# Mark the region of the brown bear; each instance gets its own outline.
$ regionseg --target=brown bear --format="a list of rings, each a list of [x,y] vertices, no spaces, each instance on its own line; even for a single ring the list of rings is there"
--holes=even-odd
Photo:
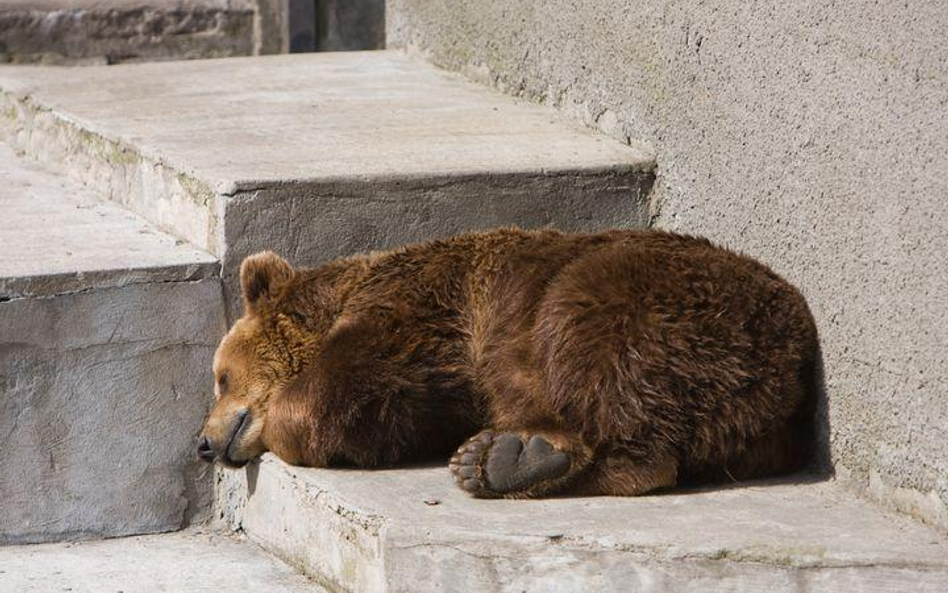
[[[453,454],[449,466],[460,488],[478,497],[535,497],[555,494],[636,495],[677,484],[748,478],[793,471],[807,464],[814,440],[812,426],[815,398],[812,377],[818,347],[815,325],[801,293],[764,265],[701,239],[656,231],[617,231],[588,234],[500,229],[342,259],[308,270],[297,270],[269,251],[246,258],[239,273],[245,312],[221,342],[214,360],[217,399],[198,445],[201,458],[239,467],[268,450],[290,464],[324,467],[339,464],[368,468]]]

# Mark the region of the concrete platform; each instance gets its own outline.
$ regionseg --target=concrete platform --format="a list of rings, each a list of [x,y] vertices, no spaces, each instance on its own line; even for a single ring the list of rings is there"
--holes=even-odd
[[[645,224],[654,162],[650,154],[561,121],[547,109],[505,97],[397,53],[384,51],[295,55],[74,69],[0,67],[0,133],[18,148],[59,168],[139,213],[166,230],[221,257],[225,276],[230,278],[244,255],[270,247],[301,266],[350,253],[502,224],[580,229]]]
[[[180,242],[113,204],[97,202],[85,187],[57,178],[0,145],[0,235],[4,245],[0,258],[0,447],[5,461],[0,468],[0,543],[18,543],[172,530],[208,515],[211,483],[206,469],[194,459],[193,444],[211,399],[209,370],[212,354],[225,326],[218,264],[212,256]]]
[[[209,254],[158,230],[144,219],[112,203],[100,200],[88,189],[66,178],[52,174],[31,160],[17,157],[9,146],[0,143],[0,177],[4,182],[0,189],[0,234],[5,245],[0,254],[0,300],[28,296],[50,296],[75,291],[151,282],[198,280],[218,275],[218,261]]]
[[[948,540],[937,532],[857,500],[830,483],[754,483],[708,491],[681,492],[636,498],[585,498],[536,501],[472,500],[456,488],[444,467],[375,471],[293,469],[268,454],[261,462],[239,471],[219,474],[218,503],[223,518],[268,549],[335,591],[358,592],[578,592],[601,591],[660,592],[786,591],[937,592],[948,590]]]
[[[107,592],[142,593],[168,592],[211,593],[246,591],[257,593],[322,593],[323,589],[245,540],[209,531],[186,531],[171,534],[113,539],[104,541],[0,547],[0,593],[46,593],[66,591],[74,593],[103,593]]]
[[[255,0],[0,0],[0,62],[56,64],[102,64],[132,61],[207,58],[254,54],[255,42]]]

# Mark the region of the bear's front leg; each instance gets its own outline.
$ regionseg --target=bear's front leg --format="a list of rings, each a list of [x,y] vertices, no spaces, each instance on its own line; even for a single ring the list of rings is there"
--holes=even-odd
[[[498,432],[491,430],[484,430],[465,442],[452,457],[449,467],[459,486],[474,496],[482,498],[527,498],[547,495],[562,491],[569,485],[572,479],[589,467],[590,453],[578,438],[558,433],[546,432]]]

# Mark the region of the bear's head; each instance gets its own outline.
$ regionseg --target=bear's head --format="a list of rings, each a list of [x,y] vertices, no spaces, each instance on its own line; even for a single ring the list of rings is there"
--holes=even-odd
[[[198,457],[207,461],[218,461],[229,467],[239,467],[252,460],[268,449],[267,415],[270,404],[298,373],[301,366],[300,353],[304,351],[307,339],[299,313],[281,304],[297,274],[288,262],[271,252],[264,252],[245,258],[240,269],[240,283],[243,301],[244,313],[222,340],[215,354],[213,365],[216,401],[206,421],[198,446]]]

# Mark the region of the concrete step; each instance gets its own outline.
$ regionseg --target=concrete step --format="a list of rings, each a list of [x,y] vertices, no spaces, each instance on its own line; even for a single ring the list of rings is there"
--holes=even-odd
[[[221,257],[225,279],[233,276],[243,256],[263,248],[273,249],[301,265],[310,265],[336,256],[500,224],[555,225],[568,229],[642,225],[646,221],[654,161],[645,149],[622,144],[560,120],[546,108],[513,100],[394,52],[326,53],[72,69],[0,67],[0,132],[19,148],[93,186],[167,230]]]
[[[74,593],[105,593],[109,592],[142,593],[168,592],[209,593],[248,591],[255,593],[324,593],[323,589],[244,539],[211,531],[191,530],[177,533],[86,542],[0,547],[0,593],[46,593],[66,591]]]
[[[254,54],[260,27],[255,0],[0,0],[0,62],[84,65],[131,61],[206,58]]]
[[[211,496],[208,472],[194,460],[193,443],[211,399],[208,389],[208,369],[215,346],[224,328],[219,267],[214,257],[154,228],[143,219],[109,202],[100,202],[82,186],[49,173],[0,144],[0,309],[0,482],[0,543],[19,543],[96,536],[109,536],[174,529],[206,515]]]
[[[941,592],[948,590],[948,539],[933,530],[850,497],[831,482],[757,482],[713,489],[630,498],[583,498],[528,501],[472,500],[455,487],[445,467],[371,471],[291,468],[268,454],[257,464],[219,474],[218,505],[221,517],[264,547],[337,592],[578,592],[601,591],[658,592],[788,591]]]

